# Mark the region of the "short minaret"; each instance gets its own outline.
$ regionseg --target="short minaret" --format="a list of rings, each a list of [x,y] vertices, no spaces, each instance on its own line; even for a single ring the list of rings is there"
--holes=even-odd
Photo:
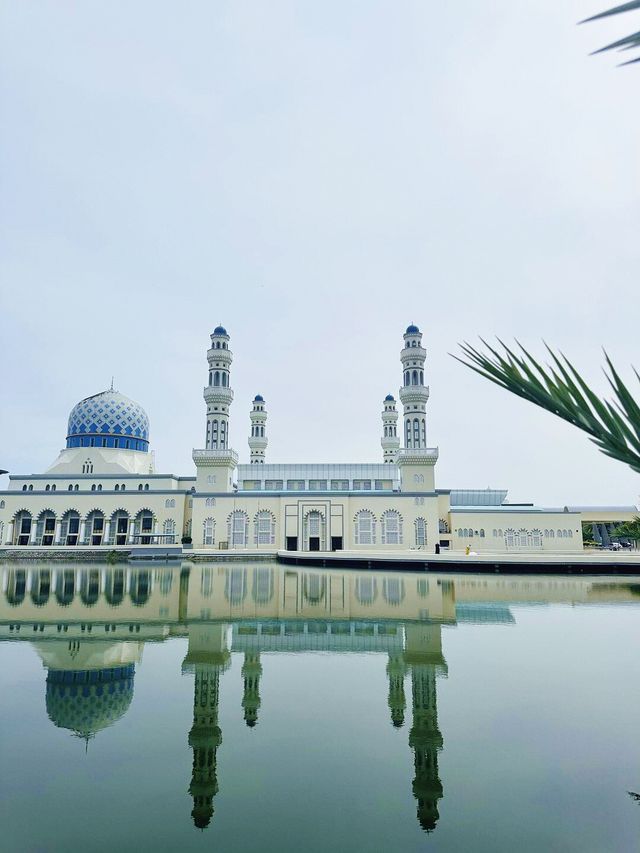
[[[207,353],[208,367],[208,383],[205,387],[203,394],[206,404],[206,440],[205,449],[194,449],[192,457],[197,469],[197,483],[196,487],[198,492],[230,492],[233,488],[233,474],[238,462],[237,454],[229,447],[229,411],[233,396],[230,384],[230,368],[233,358],[229,346],[229,335],[224,327],[218,325],[211,335],[211,346]]]
[[[383,463],[396,463],[400,442],[397,432],[397,428],[398,414],[396,408],[396,402],[394,396],[388,393],[383,402],[382,420],[383,426],[383,433],[381,441],[381,445],[383,449]]]
[[[404,347],[401,353],[401,360],[403,367],[403,384],[399,392],[404,409],[404,448],[409,449],[427,449],[426,428],[426,406],[429,396],[429,388],[424,385],[424,372],[426,353],[422,346],[422,334],[417,326],[409,325],[404,335]]]
[[[211,347],[207,353],[207,358],[209,367],[208,382],[203,394],[207,407],[206,450],[228,450],[229,410],[233,397],[233,392],[230,386],[230,368],[233,357],[229,347],[229,335],[224,327],[217,326],[211,336]]]
[[[250,449],[250,464],[264,464],[265,460],[265,454],[268,441],[266,434],[266,430],[267,412],[265,408],[265,402],[263,396],[259,394],[254,397],[252,410],[250,414],[251,426],[250,436],[248,442]]]
[[[248,727],[254,727],[258,720],[258,712],[261,703],[259,690],[260,684],[260,677],[262,673],[262,668],[259,651],[245,652],[244,663],[242,669],[242,674],[244,690],[243,695],[242,706],[244,710],[244,718],[245,722]]]

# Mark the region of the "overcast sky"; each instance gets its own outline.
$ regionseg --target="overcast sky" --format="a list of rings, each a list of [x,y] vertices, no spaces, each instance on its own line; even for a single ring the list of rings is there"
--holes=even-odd
[[[19,3],[3,0],[0,33],[2,100],[2,281],[0,466],[19,474],[43,471],[64,444],[68,412],[79,399],[114,385],[146,408],[159,472],[194,473],[190,450],[204,445],[206,357],[210,331],[221,321],[231,333],[233,402],[231,442],[246,463],[250,399],[262,392],[269,412],[267,462],[381,461],[381,399],[400,387],[402,332],[411,321],[421,326],[428,355],[428,442],[441,448],[436,477],[439,488],[505,487],[511,497],[545,504],[638,502],[639,477],[600,454],[581,433],[481,379],[448,356],[464,338],[516,337],[542,356],[542,339],[565,351],[603,391],[601,346],[606,348],[627,378],[638,358],[640,248],[639,67],[617,68],[617,55],[589,57],[588,52],[639,27],[633,16],[577,27],[576,21],[605,7],[607,1],[379,2],[251,2]]]

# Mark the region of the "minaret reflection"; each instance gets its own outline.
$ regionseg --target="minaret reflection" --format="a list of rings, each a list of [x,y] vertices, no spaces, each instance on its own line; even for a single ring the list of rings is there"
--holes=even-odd
[[[196,827],[203,829],[208,826],[214,811],[213,798],[218,790],[216,767],[217,750],[223,740],[218,723],[219,689],[220,674],[230,666],[230,654],[227,641],[228,630],[226,625],[189,625],[189,643],[187,655],[183,663],[182,672],[195,672],[193,725],[189,733],[189,744],[193,751],[192,777],[189,792],[193,798],[192,818]]]
[[[411,667],[413,720],[408,742],[414,753],[414,767],[413,794],[417,801],[417,817],[422,828],[429,832],[435,829],[439,817],[438,802],[443,796],[443,787],[439,777],[438,764],[438,751],[442,749],[443,739],[438,727],[436,677],[438,673],[446,674],[447,670],[441,647],[441,627],[437,624],[413,624],[406,627],[405,661]]]
[[[258,721],[258,712],[261,703],[259,691],[260,681],[260,677],[262,673],[262,668],[259,651],[246,651],[244,658],[244,663],[242,669],[242,674],[244,685],[244,691],[242,705],[244,712],[244,718],[245,722],[248,727],[254,727]]]
[[[391,720],[394,727],[398,728],[403,725],[405,717],[406,701],[404,685],[405,678],[408,668],[405,662],[403,653],[391,652],[389,656],[387,667],[387,672],[389,683],[388,704],[391,714]]]

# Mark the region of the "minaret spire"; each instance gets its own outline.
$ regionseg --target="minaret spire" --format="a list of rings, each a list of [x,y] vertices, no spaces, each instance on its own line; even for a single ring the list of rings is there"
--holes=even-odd
[[[251,464],[264,464],[265,460],[265,453],[268,442],[266,431],[267,411],[266,411],[264,398],[258,393],[253,400],[253,407],[250,414],[251,424],[251,430],[248,442],[250,449],[250,460]]]
[[[394,396],[388,393],[383,402],[382,420],[383,426],[383,432],[381,443],[383,450],[383,463],[396,463],[400,442],[397,434],[397,428],[398,414],[396,408],[396,402]]]

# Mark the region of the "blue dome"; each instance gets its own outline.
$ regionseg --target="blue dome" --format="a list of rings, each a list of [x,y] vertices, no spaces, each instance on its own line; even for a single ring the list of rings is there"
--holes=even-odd
[[[264,399],[262,395],[258,394],[257,394],[254,399],[254,402],[264,402]]]
[[[418,327],[412,324],[407,327],[405,335],[406,334],[418,334],[420,331]]]
[[[88,739],[92,737],[99,731],[113,724],[125,714],[133,698],[134,678],[134,664],[128,664],[116,667],[98,670],[61,671],[49,670],[46,686],[46,708],[48,716],[57,727],[68,729],[78,736]]]
[[[104,447],[125,449],[148,452],[149,438],[149,422],[147,414],[139,404],[114,390],[108,390],[82,400],[72,409],[68,421],[67,448],[80,447]]]
[[[228,334],[225,328],[221,326],[217,326],[213,331],[213,335],[226,335]]]
[[[392,394],[388,394],[384,399],[386,403],[386,401],[395,401],[395,399],[393,395]]]

